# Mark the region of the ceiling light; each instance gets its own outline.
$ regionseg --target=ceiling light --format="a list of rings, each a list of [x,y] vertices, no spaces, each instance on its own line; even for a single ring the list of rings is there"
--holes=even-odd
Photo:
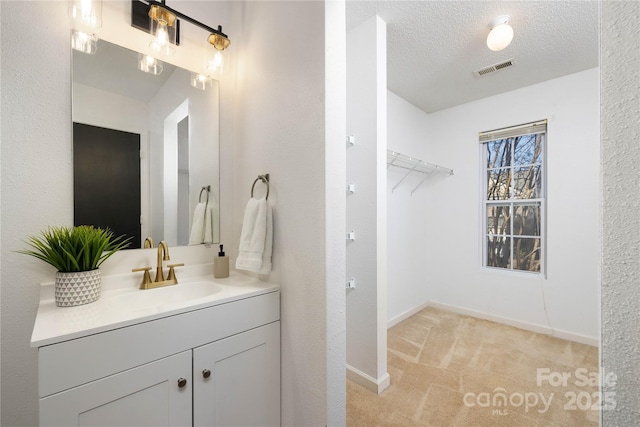
[[[511,42],[513,38],[513,29],[509,24],[510,15],[503,15],[496,18],[489,23],[490,31],[487,40],[487,45],[490,50],[495,51],[500,51],[507,47]]]

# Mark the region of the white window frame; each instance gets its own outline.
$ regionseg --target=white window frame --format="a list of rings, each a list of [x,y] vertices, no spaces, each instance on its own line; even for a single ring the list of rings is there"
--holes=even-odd
[[[482,227],[480,231],[482,254],[481,264],[482,268],[490,271],[505,272],[546,277],[546,264],[547,242],[546,228],[547,212],[546,208],[547,190],[547,148],[548,142],[547,121],[544,120],[521,125],[479,133],[481,167],[480,168],[482,179],[480,199]],[[509,199],[499,200],[489,200],[487,196],[488,192],[488,183],[487,174],[491,169],[487,167],[487,151],[486,144],[494,140],[511,138],[531,134],[543,134],[541,161],[541,182],[539,198],[521,199],[515,198],[512,191]],[[487,265],[488,259],[488,240],[490,236],[488,224],[488,208],[493,205],[508,205],[510,209],[510,235],[505,235],[511,239],[510,250],[510,268],[491,266]],[[540,271],[514,269],[514,237],[531,238],[540,238]],[[513,217],[513,207],[519,205],[533,205],[538,203],[540,207],[540,236],[534,236],[522,235],[514,236],[513,231],[514,224]],[[511,173],[510,187],[514,188],[515,174]],[[515,168],[515,162],[512,156],[509,168]],[[511,155],[516,156],[512,149]]]

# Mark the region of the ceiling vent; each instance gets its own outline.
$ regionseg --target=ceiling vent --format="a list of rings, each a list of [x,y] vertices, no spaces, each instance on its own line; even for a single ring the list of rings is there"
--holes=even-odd
[[[515,60],[513,58],[506,61],[488,66],[473,72],[477,77],[481,77],[503,69],[511,67],[515,64]]]

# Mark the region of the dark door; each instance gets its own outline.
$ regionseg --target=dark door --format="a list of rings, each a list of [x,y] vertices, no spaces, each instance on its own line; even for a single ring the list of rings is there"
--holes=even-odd
[[[141,213],[140,190],[140,135],[136,134],[78,123],[74,123],[73,133],[74,155],[74,225],[92,225],[103,228],[107,227],[113,231],[116,236],[125,235],[132,238],[129,248],[141,248],[141,236],[140,217]]]

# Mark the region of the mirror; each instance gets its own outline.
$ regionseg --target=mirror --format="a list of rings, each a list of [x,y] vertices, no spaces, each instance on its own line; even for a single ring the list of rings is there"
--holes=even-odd
[[[146,237],[151,237],[155,245],[162,240],[173,246],[219,242],[219,83],[213,79],[211,86],[203,90],[191,86],[191,72],[164,62],[158,76],[138,70],[138,53],[99,39],[96,55],[89,55],[73,50],[72,85],[72,109],[74,152],[74,225],[87,224],[110,228],[117,235],[124,234],[133,238],[129,248],[142,248]]]

